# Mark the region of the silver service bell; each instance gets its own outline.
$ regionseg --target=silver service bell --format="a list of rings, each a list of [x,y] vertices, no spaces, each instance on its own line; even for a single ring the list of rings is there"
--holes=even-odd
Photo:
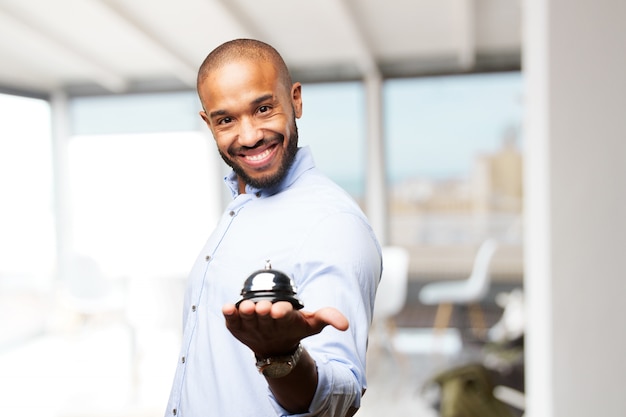
[[[303,305],[296,296],[296,289],[292,279],[284,273],[271,268],[270,260],[266,260],[265,269],[256,271],[249,276],[245,281],[241,293],[241,297],[236,304],[237,308],[243,300],[253,300],[255,303],[262,300],[268,300],[272,302],[282,301],[286,301],[291,303],[295,309],[303,309]]]

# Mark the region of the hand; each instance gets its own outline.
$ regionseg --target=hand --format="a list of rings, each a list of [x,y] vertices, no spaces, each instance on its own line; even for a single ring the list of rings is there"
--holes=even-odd
[[[319,333],[329,324],[339,330],[344,331],[348,329],[349,324],[345,316],[336,309],[331,307],[322,308],[315,312],[310,312],[294,309],[291,303],[283,301],[274,303],[265,300],[255,303],[249,300],[244,300],[237,309],[234,304],[227,304],[223,306],[222,311],[225,317],[227,327],[233,336],[249,347],[258,357],[266,357],[285,354],[294,351],[301,339]]]

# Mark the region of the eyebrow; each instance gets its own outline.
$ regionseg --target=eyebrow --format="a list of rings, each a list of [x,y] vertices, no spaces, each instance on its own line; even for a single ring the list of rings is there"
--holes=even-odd
[[[224,110],[217,110],[210,113],[209,112],[209,116],[211,119],[217,116],[225,115],[226,113],[226,111]]]
[[[257,98],[258,99],[253,100],[253,104],[257,105],[261,103],[270,99],[273,99],[274,95],[270,93],[271,94],[266,94]]]
[[[252,101],[251,104],[256,105],[258,105],[266,101],[274,98],[274,94],[268,93],[257,98]],[[227,114],[226,110],[219,109],[209,113],[209,118],[213,118],[217,116],[222,116]]]

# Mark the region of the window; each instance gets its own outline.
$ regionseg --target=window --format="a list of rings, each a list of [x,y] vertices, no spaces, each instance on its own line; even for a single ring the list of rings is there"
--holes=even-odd
[[[50,111],[48,103],[43,100],[5,95],[0,95],[0,112],[3,116],[0,128],[0,315],[11,320],[0,320],[0,347],[41,332],[45,324],[45,316],[42,310],[42,303],[45,299],[44,293],[51,288],[55,258],[55,234],[53,210],[50,121]]]
[[[76,251],[93,259],[111,276],[150,277],[185,277],[197,254],[217,221],[222,195],[216,185],[219,181],[219,168],[214,167],[213,141],[198,114],[200,107],[196,94],[189,92],[73,98],[70,103],[72,125],[74,134],[69,143],[69,175],[72,218],[72,240]]]
[[[318,168],[336,182],[357,199],[363,198],[365,190],[366,138],[364,93],[362,83],[336,83],[310,84],[304,85],[302,89],[303,101],[303,116],[298,122],[300,137],[299,145],[310,145]]]
[[[522,81],[520,72],[432,77],[387,81],[385,89],[385,116],[388,174],[391,190],[391,241],[397,244],[408,245],[475,244],[487,236],[521,239],[513,233],[521,215],[522,199],[522,138],[520,129],[522,118]]]
[[[214,206],[220,206],[220,192],[212,184],[219,181],[211,171],[210,138],[199,132],[96,135],[74,136],[69,145],[69,162],[73,241],[76,251],[97,261],[110,276],[150,277],[154,278],[175,277],[184,278],[216,222],[218,214]]]
[[[1,255],[0,268],[3,276],[15,275],[32,283],[44,280],[53,265],[54,251],[54,233],[52,203],[52,176],[51,159],[50,116],[48,104],[42,100],[19,97],[0,95],[0,108],[2,106],[3,122],[0,126],[0,192],[2,196],[2,214],[0,218],[0,250]]]

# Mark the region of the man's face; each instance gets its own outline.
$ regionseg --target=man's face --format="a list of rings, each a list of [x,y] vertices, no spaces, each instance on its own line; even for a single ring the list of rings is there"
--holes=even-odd
[[[199,113],[211,130],[222,158],[238,174],[240,185],[240,192],[244,192],[242,182],[257,188],[271,187],[281,181],[293,161],[297,148],[298,137],[295,119],[300,117],[302,108],[301,95],[301,87],[299,83],[289,86],[281,85],[276,72],[269,62],[253,62],[249,60],[237,60],[209,73],[198,89],[204,110]]]

